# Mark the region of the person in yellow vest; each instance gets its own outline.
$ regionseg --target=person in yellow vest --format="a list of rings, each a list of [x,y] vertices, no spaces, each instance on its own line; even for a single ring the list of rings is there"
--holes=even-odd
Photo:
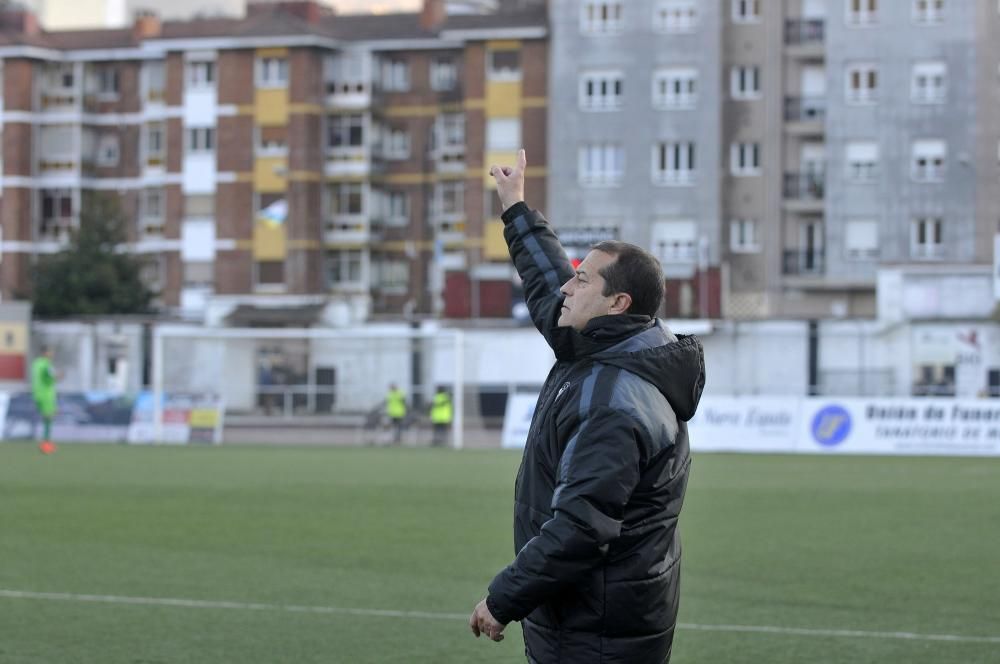
[[[389,420],[393,428],[393,444],[401,444],[402,431],[407,412],[406,395],[396,384],[390,384],[389,391],[386,396],[385,405],[385,413]]]
[[[430,418],[433,428],[432,446],[445,446],[447,435],[448,430],[452,423],[453,415],[453,407],[450,395],[445,390],[443,387],[439,387],[432,400],[430,411]]]

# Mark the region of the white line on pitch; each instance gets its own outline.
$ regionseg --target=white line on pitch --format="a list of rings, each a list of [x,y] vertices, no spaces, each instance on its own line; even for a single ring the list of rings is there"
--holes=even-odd
[[[466,620],[469,615],[453,613],[372,609],[322,606],[290,605],[210,600],[39,592],[0,589],[0,598],[101,603],[125,605],[158,606],[184,608],[271,611],[298,613],[329,614],[440,620]],[[677,628],[681,630],[755,633],[801,636],[864,638],[971,643],[1000,643],[1000,636],[983,636],[874,631],[799,628],[791,627],[748,625],[678,623]]]

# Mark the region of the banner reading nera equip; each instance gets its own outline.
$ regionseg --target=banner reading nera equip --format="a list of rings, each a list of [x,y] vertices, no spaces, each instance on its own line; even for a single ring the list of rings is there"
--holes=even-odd
[[[848,398],[704,397],[689,427],[692,451],[704,451],[832,454],[969,455],[1000,456],[1000,399],[918,399],[894,398],[876,399]],[[530,420],[529,395],[518,395],[519,399],[509,401],[503,441],[504,447],[522,447],[527,434],[526,420]]]

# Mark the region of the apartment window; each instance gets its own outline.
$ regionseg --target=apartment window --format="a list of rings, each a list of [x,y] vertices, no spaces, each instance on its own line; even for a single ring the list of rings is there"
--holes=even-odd
[[[164,62],[148,62],[143,65],[143,70],[145,77],[147,99],[151,101],[163,101],[165,94],[166,78]]]
[[[464,183],[460,181],[446,181],[438,184],[435,189],[435,210],[437,215],[450,217],[463,216],[465,208],[464,189]]]
[[[194,61],[187,64],[187,83],[189,88],[196,89],[202,89],[213,88],[215,84],[215,63],[211,61]]]
[[[214,128],[208,127],[188,128],[188,151],[193,153],[204,152],[210,152],[214,150]]]
[[[213,261],[185,261],[183,265],[183,274],[182,276],[184,288],[212,289],[214,283],[214,269],[215,265]]]
[[[391,59],[382,61],[381,74],[381,82],[383,90],[394,92],[401,92],[409,90],[410,85],[409,74],[409,67],[407,62],[402,60],[393,60]]]
[[[846,102],[851,103],[871,103],[877,100],[878,86],[878,69],[876,65],[865,63],[851,64],[847,69],[846,92]]]
[[[655,71],[653,76],[652,91],[652,102],[655,109],[666,109],[691,108],[697,105],[697,90],[698,70],[693,68],[663,68]]]
[[[324,74],[325,90],[327,94],[348,94],[365,92],[369,83],[367,79],[371,76],[367,72],[367,56],[361,53],[352,51],[344,51],[335,55],[331,55],[324,60]]]
[[[117,97],[119,93],[119,74],[117,66],[113,65],[98,65],[96,71],[96,85],[98,95],[104,97]]]
[[[756,66],[736,66],[731,68],[730,77],[730,81],[731,95],[733,99],[740,100],[756,99],[760,97],[760,68]]]
[[[693,182],[695,178],[695,144],[691,142],[660,142],[653,146],[652,178],[655,184],[687,184]]]
[[[447,149],[464,148],[465,142],[465,118],[464,113],[445,113],[438,117],[437,134],[438,147]]]
[[[738,23],[755,23],[760,21],[761,17],[761,0],[731,0],[731,14],[733,22]]]
[[[622,181],[624,173],[624,151],[621,145],[613,143],[594,143],[581,146],[578,153],[578,173],[580,184],[601,185],[617,185]]]
[[[945,161],[947,149],[944,140],[919,140],[912,143],[912,152],[911,175],[914,180],[920,182],[940,182],[944,180],[945,168]]]
[[[212,218],[215,213],[215,196],[211,194],[199,194],[197,195],[186,195],[184,201],[184,214],[186,218]]]
[[[935,104],[944,102],[946,95],[946,84],[947,64],[936,60],[935,62],[923,62],[915,63],[912,70],[911,87],[911,99],[914,103]]]
[[[736,176],[751,176],[760,174],[760,147],[759,143],[753,142],[738,142],[732,144],[730,153],[731,173]]]
[[[432,89],[436,91],[446,91],[454,89],[457,84],[457,65],[454,59],[448,58],[439,58],[432,61],[430,65],[430,84]]]
[[[162,189],[147,189],[142,192],[140,223],[140,233],[144,235],[162,235],[163,231],[164,204]]]
[[[847,6],[847,24],[851,26],[863,26],[876,24],[878,20],[878,0],[846,0]]]
[[[912,14],[914,22],[919,25],[933,25],[942,23],[944,19],[944,8],[945,4],[944,0],[913,0]]]
[[[758,234],[758,222],[754,219],[735,219],[730,222],[730,250],[734,253],[756,253],[760,251],[760,246]]]
[[[358,113],[357,114],[343,115],[330,116],[328,120],[328,148],[337,148],[360,147],[364,145],[364,117]]]
[[[848,180],[855,182],[874,182],[878,177],[879,154],[879,144],[874,141],[851,141],[846,144],[846,160],[847,169],[846,176]]]
[[[689,220],[665,220],[654,222],[652,230],[653,242],[653,253],[664,265],[680,263],[691,263],[697,260],[697,223]]]
[[[40,239],[63,239],[73,225],[74,213],[73,196],[70,190],[60,189],[56,190],[41,190],[41,216],[39,232]]]
[[[374,273],[373,278],[374,285],[378,288],[388,290],[397,290],[405,293],[410,279],[409,261],[402,259],[383,258],[373,265],[373,269]]]
[[[403,128],[387,128],[384,133],[383,152],[385,158],[395,160],[404,160],[410,157],[411,146],[409,133]]]
[[[939,218],[916,218],[911,225],[911,257],[919,259],[931,259],[940,258],[943,254],[943,221]]]
[[[360,285],[362,281],[363,263],[363,250],[349,249],[331,251],[327,253],[326,268],[327,283],[331,286],[342,285]]]
[[[863,260],[876,258],[879,253],[879,245],[878,222],[874,220],[847,220],[845,226],[845,257],[850,260]]]
[[[363,185],[360,183],[351,183],[346,182],[330,185],[329,191],[330,201],[330,209],[332,214],[337,216],[354,215],[359,215],[363,213]]]
[[[100,136],[98,141],[97,152],[97,165],[103,167],[113,167],[118,165],[120,156],[119,151],[120,148],[118,135],[113,134],[107,134]]]
[[[515,81],[520,80],[521,74],[520,51],[515,49],[495,49],[488,52],[488,79],[496,81]]]
[[[255,262],[255,284],[259,286],[283,286],[285,281],[285,266],[284,261],[277,260],[275,261],[259,261]]]
[[[584,0],[581,5],[580,28],[582,33],[590,35],[612,34],[620,32],[623,28],[623,7],[624,3],[620,0]]]
[[[585,110],[615,110],[621,108],[623,95],[623,74],[618,71],[603,71],[580,74],[580,107]]]
[[[286,87],[288,83],[288,64],[287,59],[274,57],[264,57],[257,60],[257,86],[264,88],[279,88]]]
[[[389,191],[385,198],[386,214],[386,220],[389,225],[398,226],[405,226],[408,224],[409,212],[409,205],[407,193],[400,191]]]
[[[165,128],[163,123],[151,123],[146,126],[146,155],[148,161],[157,161],[162,163],[162,159],[165,153]]]
[[[521,122],[519,118],[492,118],[487,121],[487,149],[501,151],[518,150],[521,146]]]
[[[62,90],[66,91],[71,90],[74,86],[74,64],[57,64],[53,63],[48,65],[46,69],[46,73],[48,81],[46,86],[53,90]]]
[[[699,20],[697,0],[660,0],[654,5],[653,26],[655,31],[667,33],[683,33],[695,31]]]

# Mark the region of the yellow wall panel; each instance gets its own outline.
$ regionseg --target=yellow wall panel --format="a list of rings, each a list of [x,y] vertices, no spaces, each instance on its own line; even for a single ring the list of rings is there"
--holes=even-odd
[[[489,81],[486,87],[486,97],[485,116],[490,117],[506,117],[519,118],[521,114],[522,85],[520,81]]]
[[[260,48],[256,49],[256,56],[261,58],[266,57],[284,57],[288,55],[288,48],[284,47],[274,47],[270,48]]]
[[[503,236],[503,223],[499,220],[487,220],[484,225],[483,255],[486,259],[493,260],[506,260],[510,258],[506,242]]]
[[[520,50],[521,46],[521,41],[517,40],[490,40],[486,42],[487,50]]]
[[[284,260],[287,254],[287,243],[284,225],[261,221],[257,221],[254,226],[253,237],[253,256],[256,261]]]
[[[287,88],[278,88],[272,89],[255,89],[254,115],[256,124],[260,126],[284,126],[288,124],[289,108],[289,97]]]
[[[15,322],[4,322],[0,324],[0,353],[17,354],[23,354],[27,352],[27,341],[28,333],[26,324]]]
[[[257,157],[254,163],[254,189],[259,193],[279,193],[286,190],[287,157]]]

